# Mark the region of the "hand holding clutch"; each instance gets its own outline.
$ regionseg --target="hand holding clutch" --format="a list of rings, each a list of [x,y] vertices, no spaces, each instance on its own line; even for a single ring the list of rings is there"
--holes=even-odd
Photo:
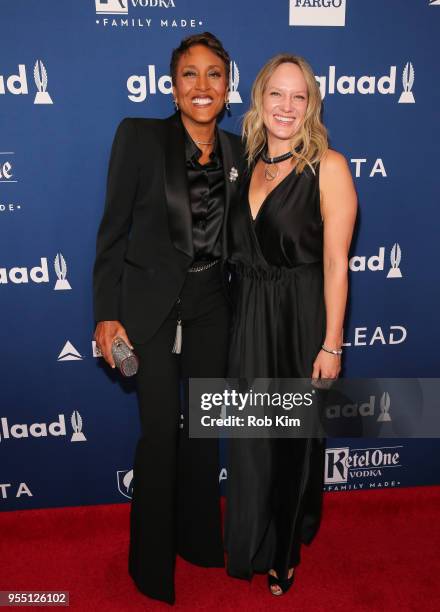
[[[120,337],[116,337],[113,341],[111,350],[115,365],[125,377],[129,377],[134,375],[138,372],[139,362],[138,358],[130,348]]]

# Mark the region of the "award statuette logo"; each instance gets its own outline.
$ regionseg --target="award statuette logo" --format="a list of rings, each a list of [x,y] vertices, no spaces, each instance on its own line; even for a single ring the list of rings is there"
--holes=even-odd
[[[380,413],[377,419],[378,422],[388,422],[392,420],[389,413],[390,401],[390,397],[388,392],[384,392],[381,397],[380,402]]]
[[[66,278],[67,272],[67,266],[64,258],[62,254],[58,253],[55,258],[54,263],[55,271],[58,279],[55,285],[54,290],[71,290],[71,286]]]
[[[34,78],[36,86],[38,90],[34,100],[34,104],[54,104],[47,90],[47,85],[48,81],[47,76],[47,72],[43,63],[41,60],[37,60],[34,67]]]
[[[71,423],[74,433],[72,434],[71,441],[72,442],[86,441],[86,437],[82,432],[82,417],[76,409],[72,414],[71,419]]]
[[[242,103],[242,99],[238,90],[240,76],[238,67],[235,61],[231,61],[230,64],[229,94],[229,103]]]
[[[133,469],[129,470],[117,470],[117,484],[119,492],[124,496],[132,500],[133,490]]]
[[[402,77],[403,91],[400,96],[398,103],[409,103],[414,104],[415,100],[414,96],[412,92],[412,88],[414,83],[414,70],[413,66],[411,62],[407,62],[403,71]]]
[[[395,243],[391,249],[390,258],[391,266],[389,271],[386,278],[402,278],[402,274],[399,267],[401,259],[401,250],[399,244]]]
[[[128,0],[95,0],[96,12],[98,14],[128,14]]]

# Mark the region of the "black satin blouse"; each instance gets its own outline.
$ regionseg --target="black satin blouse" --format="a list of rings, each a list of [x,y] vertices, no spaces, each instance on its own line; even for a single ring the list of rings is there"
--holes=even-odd
[[[198,261],[203,260],[210,261],[221,257],[221,234],[224,212],[224,200],[225,196],[223,167],[217,133],[214,149],[210,156],[210,161],[202,166],[198,161],[202,153],[185,129],[185,154],[189,194],[192,216],[194,259]]]

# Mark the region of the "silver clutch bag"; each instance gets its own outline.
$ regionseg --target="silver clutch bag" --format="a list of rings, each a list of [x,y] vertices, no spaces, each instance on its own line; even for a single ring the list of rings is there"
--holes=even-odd
[[[130,348],[121,338],[118,337],[114,339],[112,346],[112,355],[116,366],[124,376],[129,377],[134,375],[138,372],[139,362],[138,358]]]

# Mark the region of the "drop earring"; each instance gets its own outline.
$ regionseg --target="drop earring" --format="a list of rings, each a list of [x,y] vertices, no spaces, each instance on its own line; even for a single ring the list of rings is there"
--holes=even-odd
[[[176,112],[178,109],[179,111],[179,106],[177,101],[174,97],[173,100]]]

